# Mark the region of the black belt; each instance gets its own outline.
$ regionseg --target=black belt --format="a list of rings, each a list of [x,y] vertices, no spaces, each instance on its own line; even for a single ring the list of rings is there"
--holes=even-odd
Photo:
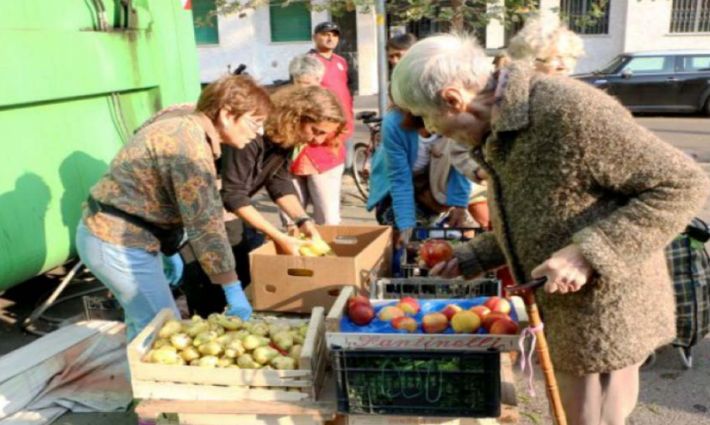
[[[132,214],[110,205],[98,201],[90,195],[87,200],[89,209],[94,215],[100,212],[118,217],[149,232],[160,241],[160,249],[163,254],[170,256],[178,252],[183,244],[185,231],[182,227],[167,229],[158,226],[136,215]]]

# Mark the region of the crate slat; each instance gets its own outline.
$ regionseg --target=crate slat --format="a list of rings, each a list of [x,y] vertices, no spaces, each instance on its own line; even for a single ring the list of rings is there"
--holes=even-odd
[[[227,424],[250,425],[324,425],[325,422],[309,416],[288,416],[266,415],[240,415],[218,414],[179,414],[176,422],[168,423],[164,425],[223,425]]]
[[[301,401],[309,398],[309,393],[266,389],[257,389],[235,386],[218,386],[161,382],[133,380],[132,385],[134,398],[143,399],[190,400],[238,400],[279,401],[285,402],[296,401]]]
[[[471,280],[457,279],[448,279],[432,277],[410,277],[408,278],[385,278],[372,281],[370,291],[371,297],[377,299],[390,299],[408,296],[420,299],[427,299],[444,298],[451,299],[481,296],[501,296],[501,282],[494,278],[480,278]]]
[[[228,424],[251,425],[323,425],[336,418],[334,406],[321,403],[291,403],[248,401],[228,401],[212,402],[145,400],[139,403],[135,410],[141,420],[150,421],[172,425],[218,425]],[[169,420],[160,422],[164,418]]]

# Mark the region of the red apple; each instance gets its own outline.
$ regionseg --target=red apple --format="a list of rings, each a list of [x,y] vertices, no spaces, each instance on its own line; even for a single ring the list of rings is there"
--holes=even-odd
[[[374,310],[371,305],[361,304],[356,304],[349,310],[348,314],[352,322],[360,326],[363,326],[369,324],[373,320],[375,315]]]
[[[371,305],[370,299],[365,296],[361,295],[355,295],[357,296],[349,297],[347,305],[349,311],[354,305],[359,304]]]
[[[479,305],[471,308],[469,310],[477,314],[482,321],[491,311],[489,308],[483,305]]]
[[[483,325],[485,329],[490,330],[490,328],[495,321],[501,319],[505,319],[510,320],[510,318],[507,314],[500,312],[490,312],[483,320]]]
[[[438,263],[450,260],[453,255],[453,250],[450,243],[444,240],[431,239],[424,242],[420,247],[419,254],[419,258],[430,268],[434,267]]]
[[[395,318],[405,316],[404,311],[400,308],[396,306],[387,306],[381,309],[378,316],[380,320],[386,321],[390,321]]]
[[[397,306],[406,314],[410,315],[414,315],[418,313],[420,309],[420,304],[415,298],[409,297],[402,298]]]
[[[397,317],[391,320],[391,324],[393,328],[400,330],[405,330],[410,333],[417,332],[417,323],[415,319],[411,317],[403,316],[401,317]]]
[[[514,335],[518,333],[518,324],[510,319],[499,319],[494,321],[490,328],[489,333],[492,334],[497,334]]]
[[[440,312],[443,313],[447,318],[447,320],[451,320],[454,315],[459,312],[463,310],[462,309],[461,307],[455,304],[449,304]]]
[[[481,320],[477,314],[469,310],[465,310],[459,312],[455,314],[451,320],[451,325],[453,330],[457,333],[474,333],[480,328],[481,324]]]
[[[501,297],[493,296],[488,299],[483,305],[487,307],[493,312],[500,312],[504,313],[509,314],[511,310],[511,306],[510,302],[506,299]]]
[[[436,312],[427,314],[422,318],[422,327],[425,333],[442,333],[447,329],[448,325],[448,320],[444,314]]]

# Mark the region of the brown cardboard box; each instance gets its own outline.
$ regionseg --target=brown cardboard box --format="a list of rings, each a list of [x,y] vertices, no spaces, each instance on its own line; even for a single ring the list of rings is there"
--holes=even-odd
[[[323,257],[304,257],[281,255],[277,254],[275,244],[270,241],[250,253],[251,283],[249,289],[254,310],[309,313],[313,307],[322,306],[329,310],[343,286],[355,286],[364,294],[368,293],[371,275],[377,277],[389,274],[392,253],[391,228],[386,226],[348,226],[319,226],[318,230],[325,241],[329,243],[336,255]]]

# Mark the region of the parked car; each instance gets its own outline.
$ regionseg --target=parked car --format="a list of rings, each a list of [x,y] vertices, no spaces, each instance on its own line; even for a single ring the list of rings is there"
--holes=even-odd
[[[633,112],[703,112],[710,116],[710,50],[697,50],[693,51],[665,51],[626,53],[619,55],[603,68],[588,74],[578,74],[574,77],[592,84],[617,98]]]

